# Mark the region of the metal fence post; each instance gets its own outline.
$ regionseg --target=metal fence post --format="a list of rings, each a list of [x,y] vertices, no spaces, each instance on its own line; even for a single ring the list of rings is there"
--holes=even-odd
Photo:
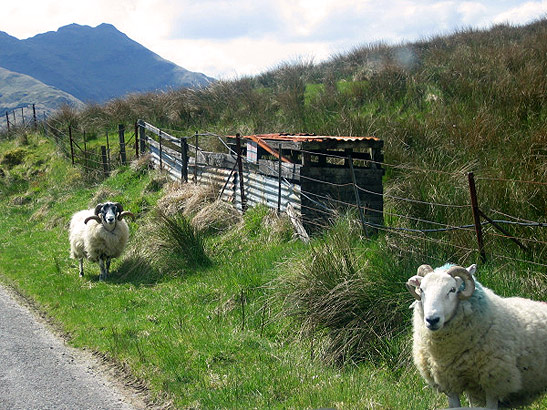
[[[122,164],[122,165],[126,165],[127,161],[126,155],[125,144],[125,137],[124,135],[125,129],[123,124],[119,124],[118,129],[119,140],[120,148],[120,156]]]
[[[482,263],[486,261],[486,256],[485,252],[482,232],[482,228],[480,220],[480,212],[478,204],[476,189],[474,178],[474,174],[470,171],[468,174],[468,180],[470,193],[471,205],[474,222],[478,245],[478,249]]]

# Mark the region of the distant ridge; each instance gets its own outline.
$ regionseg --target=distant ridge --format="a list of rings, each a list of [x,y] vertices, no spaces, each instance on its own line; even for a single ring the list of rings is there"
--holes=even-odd
[[[54,87],[46,85],[32,77],[22,74],[13,72],[0,67],[0,115],[4,115],[5,111],[12,111],[17,108],[24,107],[34,104],[38,115],[46,114],[49,115],[57,108],[63,105],[69,105],[78,108],[85,106],[82,102],[71,95]]]
[[[11,71],[28,75],[46,84],[60,89],[85,102],[101,102],[133,92],[153,91],[178,87],[191,87],[207,85],[213,79],[203,74],[189,71],[161,57],[133,40],[108,23],[94,27],[71,24],[50,32],[39,34],[31,38],[20,40],[0,31],[0,66]]]

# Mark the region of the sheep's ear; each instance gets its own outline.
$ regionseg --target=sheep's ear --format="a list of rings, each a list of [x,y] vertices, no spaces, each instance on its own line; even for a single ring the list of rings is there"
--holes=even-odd
[[[407,281],[407,285],[413,286],[414,288],[418,288],[420,285],[423,278],[422,276],[418,275],[414,275],[414,276],[408,279]]]
[[[475,265],[477,264],[474,264],[470,265],[467,269],[468,272],[472,275],[474,275],[476,271],[477,266]]]
[[[421,300],[421,295],[417,289],[420,287],[421,281],[423,277],[419,275],[415,275],[407,280],[406,285],[407,289],[416,300]]]

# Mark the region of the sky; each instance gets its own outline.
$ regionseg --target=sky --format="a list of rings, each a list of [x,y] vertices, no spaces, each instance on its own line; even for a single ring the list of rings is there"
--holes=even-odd
[[[377,43],[397,44],[421,40],[467,28],[487,29],[496,24],[522,25],[547,16],[547,0],[489,0],[483,1],[411,0],[179,0],[26,0],[22,1],[3,1],[0,17],[0,30],[22,40],[73,23],[95,27],[102,23],[109,23],[136,41],[163,57],[189,70],[200,72],[218,79],[230,79],[259,74],[282,64],[303,60],[319,63],[334,55],[348,52],[360,46]]]

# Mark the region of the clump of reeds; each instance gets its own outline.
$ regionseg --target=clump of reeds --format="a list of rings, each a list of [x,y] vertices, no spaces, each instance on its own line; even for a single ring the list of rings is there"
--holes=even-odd
[[[360,233],[359,224],[348,219],[338,222],[329,233],[312,244],[309,252],[305,257],[290,261],[286,266],[287,273],[274,283],[275,297],[281,299],[281,314],[293,318],[300,327],[300,335],[304,338],[317,339],[324,348],[324,359],[337,363],[373,359],[397,364],[399,361],[408,317],[408,306],[411,302],[404,288],[405,273],[401,274],[401,263],[382,249],[369,250],[366,246],[356,247]]]

